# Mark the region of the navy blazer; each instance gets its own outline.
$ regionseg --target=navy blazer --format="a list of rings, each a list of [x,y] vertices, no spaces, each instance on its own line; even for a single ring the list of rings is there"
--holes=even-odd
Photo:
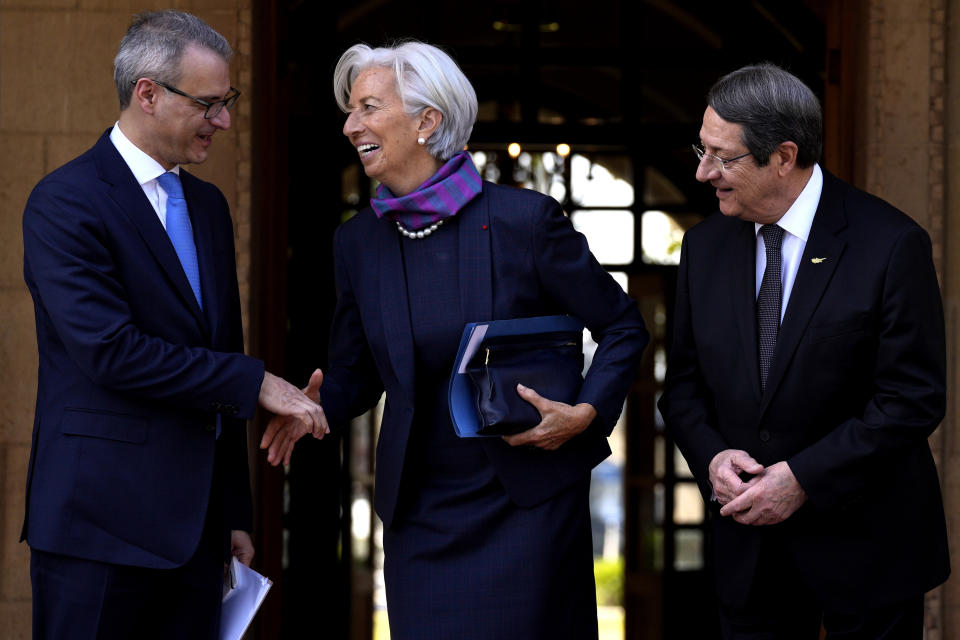
[[[927,233],[904,213],[824,172],[823,190],[782,323],[765,390],[761,393],[757,346],[754,223],[715,214],[686,233],[678,276],[675,332],[660,409],[707,500],[711,494],[707,465],[718,452],[730,448],[745,450],[764,466],[786,460],[810,500],[785,522],[772,527],[740,525],[728,517],[713,517],[720,598],[735,605],[747,596],[763,536],[776,535],[825,604],[835,610],[873,608],[918,595],[944,581],[949,573],[945,523],[938,477],[927,441],[945,412],[945,341],[943,311]]]
[[[181,170],[181,178],[193,225],[201,276],[203,310],[199,307],[168,236],[139,184],[106,133],[91,150],[45,177],[31,193],[23,218],[25,279],[34,301],[39,359],[38,390],[23,533],[31,547],[45,551],[120,564],[167,569],[184,564],[193,554],[201,535],[211,489],[215,445],[218,449],[218,468],[222,467],[227,525],[230,529],[251,529],[251,514],[245,421],[255,413],[264,364],[244,355],[232,223],[226,202],[217,188]],[[215,422],[220,415],[223,430],[219,443],[215,437]]]
[[[459,298],[437,303],[459,307],[463,323],[566,313],[582,319],[599,345],[577,401],[591,403],[599,414],[594,424],[555,451],[511,447],[497,437],[481,440],[500,480],[514,503],[524,506],[540,503],[574,483],[611,452],[606,440],[619,415],[648,336],[636,305],[594,259],[582,234],[577,233],[555,200],[540,194],[484,182],[482,193],[436,232],[459,234]],[[396,509],[407,443],[415,411],[414,347],[401,251],[401,236],[392,222],[378,219],[369,207],[338,228],[335,237],[335,270],[338,298],[331,334],[330,361],[321,390],[323,408],[332,423],[342,423],[372,407],[385,389],[386,401],[377,448],[375,508],[387,527]]]

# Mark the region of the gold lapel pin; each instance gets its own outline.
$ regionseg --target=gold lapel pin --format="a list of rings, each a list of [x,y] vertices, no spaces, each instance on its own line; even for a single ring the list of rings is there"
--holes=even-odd
[[[810,259],[813,264],[819,264],[824,262],[828,258],[824,257],[815,257]]]

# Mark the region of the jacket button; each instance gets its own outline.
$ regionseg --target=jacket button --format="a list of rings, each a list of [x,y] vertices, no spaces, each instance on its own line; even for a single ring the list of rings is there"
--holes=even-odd
[[[769,441],[770,439],[770,432],[767,430],[763,429],[759,431],[759,437],[760,441],[765,443]]]
[[[211,432],[215,431],[216,427],[215,423],[209,423],[204,426],[205,431],[210,432]]]

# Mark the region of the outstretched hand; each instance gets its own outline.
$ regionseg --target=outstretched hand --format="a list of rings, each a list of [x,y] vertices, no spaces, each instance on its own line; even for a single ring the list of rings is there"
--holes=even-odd
[[[502,437],[510,446],[533,446],[547,450],[556,450],[571,438],[584,431],[597,416],[595,408],[587,403],[581,403],[573,406],[565,403],[553,401],[540,396],[536,391],[522,385],[517,385],[517,394],[536,408],[541,416],[541,422],[536,426],[521,433]]]
[[[300,390],[282,378],[265,371],[261,386],[258,401],[259,405],[268,411],[276,415],[293,417],[307,425],[311,431],[321,428],[325,421],[323,413],[316,400],[306,395],[306,389]]]
[[[318,369],[313,372],[307,386],[302,389],[302,395],[315,405],[319,412],[319,419],[316,423],[308,422],[295,415],[277,415],[270,420],[260,442],[260,448],[268,450],[267,460],[271,465],[276,466],[282,462],[285,465],[289,464],[295,443],[303,436],[310,432],[316,439],[322,439],[330,430],[320,403],[319,390],[323,380],[322,370]]]

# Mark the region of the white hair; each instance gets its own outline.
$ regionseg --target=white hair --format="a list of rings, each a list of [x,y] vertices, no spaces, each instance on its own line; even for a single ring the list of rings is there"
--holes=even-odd
[[[384,68],[393,70],[397,89],[406,113],[411,116],[416,116],[428,107],[436,108],[442,115],[441,123],[427,142],[426,146],[431,155],[441,161],[445,161],[464,148],[468,141],[477,116],[478,106],[475,90],[453,59],[437,47],[417,41],[406,41],[392,46],[373,49],[365,44],[351,46],[342,56],[335,67],[333,82],[335,98],[342,111],[348,112],[348,105],[353,83],[361,72],[370,68]]]

